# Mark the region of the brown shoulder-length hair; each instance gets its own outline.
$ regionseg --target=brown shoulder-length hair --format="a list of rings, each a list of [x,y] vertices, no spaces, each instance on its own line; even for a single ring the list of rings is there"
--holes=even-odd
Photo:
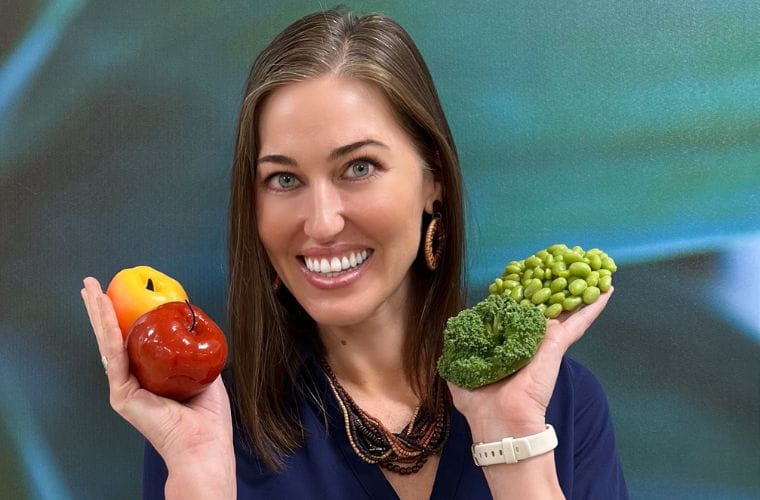
[[[304,434],[294,397],[300,391],[304,341],[315,342],[317,331],[315,323],[284,286],[275,292],[272,285],[276,276],[257,231],[255,172],[259,146],[259,113],[265,98],[283,85],[329,74],[350,76],[374,84],[384,92],[398,120],[410,137],[436,180],[442,184],[441,217],[446,234],[440,266],[432,272],[426,266],[422,247],[410,270],[413,289],[403,360],[411,385],[426,407],[431,408],[434,389],[448,390],[436,372],[436,363],[442,348],[442,334],[446,320],[464,307],[464,222],[462,185],[456,148],[428,68],[407,32],[394,21],[380,14],[358,15],[342,6],[327,11],[310,14],[288,26],[255,59],[248,78],[239,119],[231,181],[229,244],[229,273],[228,306],[232,340],[232,365],[235,387],[235,406],[247,437],[263,463],[273,470],[282,469],[284,456],[300,447]],[[426,229],[431,216],[423,213],[422,230]]]

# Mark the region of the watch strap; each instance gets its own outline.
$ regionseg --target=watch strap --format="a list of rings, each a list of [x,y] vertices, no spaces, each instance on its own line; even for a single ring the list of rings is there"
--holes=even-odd
[[[546,423],[546,429],[539,433],[518,438],[507,437],[495,442],[473,444],[471,449],[474,462],[479,466],[483,466],[506,463],[510,464],[551,451],[558,445],[557,435],[552,425]]]

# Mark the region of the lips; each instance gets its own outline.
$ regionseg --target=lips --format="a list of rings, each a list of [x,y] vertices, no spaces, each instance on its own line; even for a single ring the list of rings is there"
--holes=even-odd
[[[341,270],[336,272],[330,271],[327,273],[321,273],[322,258],[319,258],[320,271],[316,271],[315,265],[316,257],[311,257],[299,256],[300,268],[304,274],[306,280],[314,287],[320,289],[327,290],[345,287],[357,281],[364,273],[375,252],[371,249],[367,249],[367,258],[356,263],[356,266],[351,266],[350,256],[345,258],[350,262],[348,268],[343,269],[342,257],[340,258]],[[307,266],[307,257],[315,270],[310,270]],[[354,257],[356,261],[359,257],[358,252],[354,252]],[[332,267],[333,257],[330,257],[330,270]],[[335,255],[335,262],[339,258]],[[327,261],[327,256],[323,258]]]

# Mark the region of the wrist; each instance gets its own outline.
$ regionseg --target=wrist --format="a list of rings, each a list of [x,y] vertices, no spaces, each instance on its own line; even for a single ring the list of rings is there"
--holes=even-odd
[[[236,476],[234,456],[230,457],[217,457],[202,460],[175,462],[168,466],[168,475],[165,487],[165,495],[167,499],[179,498],[184,499],[232,499],[236,497]]]
[[[544,417],[537,417],[525,419],[508,419],[504,417],[498,418],[485,418],[468,420],[473,442],[488,442],[500,440],[506,437],[521,437],[535,434],[543,431],[546,427],[546,422]]]

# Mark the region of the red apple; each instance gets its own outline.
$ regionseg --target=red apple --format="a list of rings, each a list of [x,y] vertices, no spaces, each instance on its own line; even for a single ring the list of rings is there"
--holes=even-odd
[[[158,395],[180,401],[187,399],[198,394],[214,381],[224,367],[227,354],[227,343],[223,332],[201,309],[186,302],[173,301],[165,303],[139,317],[128,333],[127,348],[130,361],[130,370],[138,379],[142,387]]]

